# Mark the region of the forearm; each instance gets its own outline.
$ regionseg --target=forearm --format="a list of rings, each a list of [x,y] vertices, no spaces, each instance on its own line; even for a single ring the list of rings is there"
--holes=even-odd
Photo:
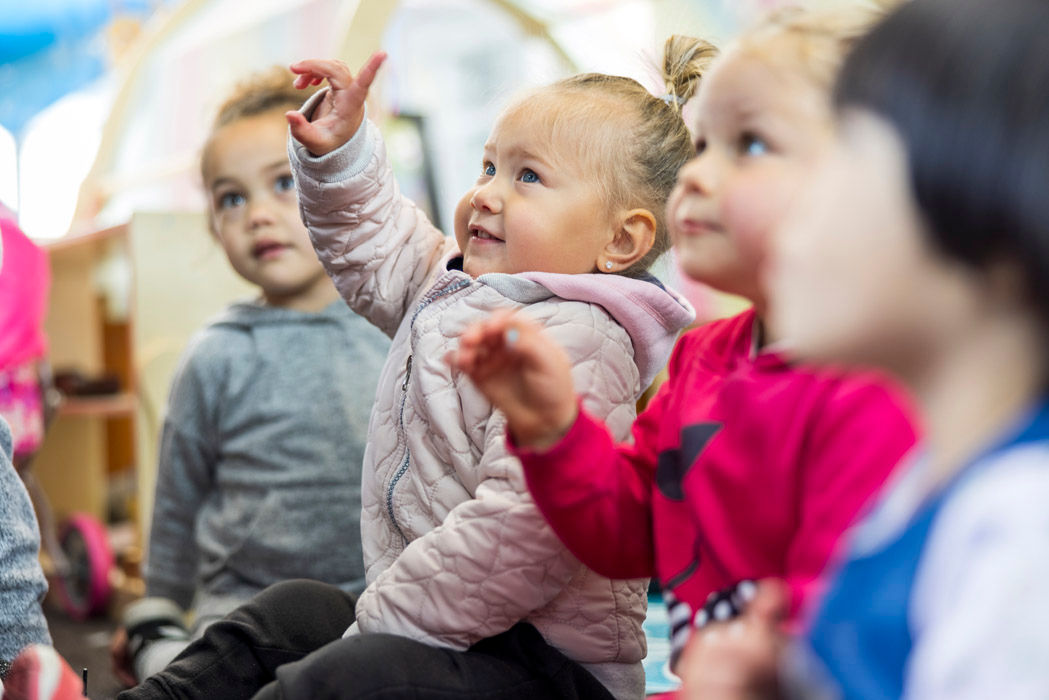
[[[654,437],[637,431],[657,421],[635,421],[635,400],[639,390],[638,373],[623,329],[608,318],[593,329],[573,324],[547,324],[544,331],[567,351],[571,367],[572,383],[579,390],[577,419],[567,427],[564,437],[549,449],[516,452],[522,461],[529,490],[537,505],[569,550],[596,572],[614,579],[651,577],[653,570],[650,487],[645,465],[651,457],[642,451],[650,448]],[[626,440],[634,429],[634,446],[625,445],[618,449],[615,441]],[[605,352],[594,354],[593,347],[604,346]]]
[[[555,446],[544,452],[515,450],[515,454],[520,458],[532,497],[549,524],[568,548],[585,564],[599,574],[620,579],[653,576],[654,562],[649,485],[628,456],[620,453],[607,429],[582,410],[567,435]]]
[[[196,585],[199,555],[195,524],[199,510],[206,500],[210,485],[207,453],[202,445],[170,423],[165,424],[160,448],[159,463],[145,573],[148,595],[170,598],[186,609],[191,605]]]
[[[195,592],[198,556],[192,526],[181,517],[172,518],[167,516],[174,510],[158,501],[154,509],[154,516],[151,529],[144,574],[147,596],[169,598],[185,609],[190,607]]]
[[[378,128],[366,119],[353,138],[341,147],[322,157],[314,157],[301,143],[289,141],[289,156],[299,191],[300,209],[319,257],[343,297],[351,307],[390,335],[395,331],[408,308],[430,278],[441,260],[454,244],[435,228],[420,209],[401,194],[387,160],[385,149]]]
[[[178,487],[162,481],[157,488],[144,573],[147,595],[171,599],[186,609],[190,607],[196,587],[198,560],[198,551],[193,524],[197,511],[197,504],[189,502],[178,491]]]

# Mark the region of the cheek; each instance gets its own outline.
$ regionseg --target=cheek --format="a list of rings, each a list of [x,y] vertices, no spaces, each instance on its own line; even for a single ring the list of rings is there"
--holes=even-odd
[[[284,215],[285,226],[291,238],[299,245],[309,250],[312,249],[312,243],[308,231],[299,216],[297,206],[294,211],[287,211]]]
[[[253,279],[253,259],[247,246],[240,240],[232,240],[228,237],[218,239],[221,245],[231,266],[236,272],[250,281]]]
[[[677,248],[683,243],[682,237],[678,231],[678,213],[682,208],[686,201],[685,188],[679,185],[670,191],[670,195],[666,201],[666,210],[663,214],[663,219],[665,223],[667,236],[670,240],[670,246]]]
[[[726,186],[721,205],[722,209],[721,216],[723,224],[736,243],[743,258],[757,269],[761,267],[768,256],[771,235],[774,229],[781,221],[796,193],[798,186],[781,175],[773,172],[754,173],[738,176]]]
[[[769,319],[773,332],[777,338],[786,339],[799,358],[812,361],[826,360],[837,353],[840,342],[837,338],[852,333],[847,326],[852,314],[838,312],[843,307],[848,308],[848,290],[838,284],[837,275],[841,270],[827,264],[827,249],[812,245],[800,235],[787,241],[779,241],[770,252],[771,262],[768,275]],[[793,230],[786,235],[799,233]]]
[[[529,271],[564,272],[563,265],[574,258],[575,250],[562,239],[555,241],[548,238],[531,235],[531,231],[519,227],[507,229],[507,238],[503,246],[501,255],[508,272],[516,273]]]
[[[770,267],[769,283],[771,320],[775,332],[788,340],[800,358],[822,362],[861,362],[869,348],[873,332],[883,325],[886,303],[894,294],[893,275],[882,274],[888,262],[867,224],[856,221],[846,193],[828,189],[808,192],[770,239],[769,251]]]
[[[671,244],[676,245],[678,241],[677,231],[675,223],[677,210],[681,204],[683,189],[682,185],[677,184],[671,192],[668,198],[664,215],[665,222]]]
[[[461,251],[465,246],[468,238],[468,232],[469,220],[472,211],[472,207],[470,203],[475,190],[471,189],[465,193],[458,203],[455,210],[453,219],[454,233]]]

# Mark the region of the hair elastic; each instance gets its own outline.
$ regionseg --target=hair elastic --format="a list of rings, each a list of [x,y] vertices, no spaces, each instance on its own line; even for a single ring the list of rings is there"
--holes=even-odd
[[[686,100],[674,94],[670,93],[667,93],[659,97],[659,99],[663,100],[666,104],[671,105],[671,103],[676,103],[679,107],[685,104]]]

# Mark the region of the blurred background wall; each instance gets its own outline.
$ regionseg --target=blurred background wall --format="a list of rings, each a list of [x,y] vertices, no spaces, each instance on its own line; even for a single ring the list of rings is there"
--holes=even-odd
[[[19,212],[22,225],[33,237],[54,238],[76,230],[121,222],[138,208],[198,210],[202,203],[196,181],[196,153],[218,99],[240,75],[263,67],[313,56],[338,56],[354,67],[379,46],[389,51],[376,106],[383,112],[422,116],[440,212],[447,211],[474,176],[476,155],[493,117],[509,93],[583,69],[631,75],[659,90],[654,67],[661,40],[671,32],[692,32],[722,39],[769,0],[296,0],[3,0],[0,26],[0,199]]]

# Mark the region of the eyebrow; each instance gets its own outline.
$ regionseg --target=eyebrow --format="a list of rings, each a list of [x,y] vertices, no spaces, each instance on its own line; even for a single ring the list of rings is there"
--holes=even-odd
[[[285,168],[290,169],[290,164],[287,158],[282,158],[277,160],[262,168],[267,171]]]
[[[769,119],[775,117],[774,112],[752,98],[744,98],[740,97],[720,102],[714,119],[701,120],[697,119],[695,125],[697,133],[701,134],[710,131],[714,128],[723,127],[726,123],[732,126],[738,126],[758,120],[762,123],[767,123]]]
[[[224,186],[228,184],[232,184],[236,185],[240,183],[237,178],[230,176],[222,176],[215,179],[208,189],[213,190],[220,186]],[[282,169],[290,169],[290,164],[287,159],[282,158],[274,161],[261,169],[266,172]]]
[[[517,158],[536,161],[546,167],[553,167],[551,160],[538,155],[534,152],[522,147],[516,146],[511,146],[505,150],[505,156],[509,158]],[[491,144],[485,144],[484,150],[486,155],[490,153],[495,153],[497,149]]]
[[[757,105],[751,100],[739,100],[730,106],[734,112],[736,117],[741,120],[749,120],[758,117],[763,117],[773,112],[768,107]]]
[[[231,185],[235,185],[239,184],[235,178],[227,177],[220,177],[212,181],[209,187],[209,190],[213,191],[217,189],[222,186]]]
[[[721,111],[730,113],[735,117],[739,119],[748,119],[766,114],[770,111],[768,106],[762,98],[751,95],[734,94],[730,99],[720,101]]]

